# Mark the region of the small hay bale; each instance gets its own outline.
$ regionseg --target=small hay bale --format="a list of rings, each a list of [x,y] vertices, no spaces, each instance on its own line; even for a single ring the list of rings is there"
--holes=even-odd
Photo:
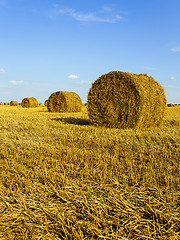
[[[96,80],[93,84],[88,94],[88,112],[90,120],[92,124],[102,126],[120,128],[147,128],[153,126],[158,126],[162,122],[164,114],[166,107],[166,98],[164,90],[160,84],[151,77],[146,74],[137,74],[117,71],[113,71],[103,75]]]
[[[38,102],[36,98],[32,97],[28,98],[24,98],[21,103],[21,105],[22,107],[27,108],[38,107]]]
[[[174,107],[174,104],[170,103],[166,105],[169,107]]]
[[[49,98],[47,102],[47,108],[49,112],[80,112],[81,110],[82,105],[82,101],[78,94],[77,94],[73,92],[62,91],[59,91],[52,93]]]
[[[45,99],[44,106],[47,106],[48,98],[46,101]]]
[[[11,101],[10,104],[10,106],[18,106],[18,102],[16,101]]]

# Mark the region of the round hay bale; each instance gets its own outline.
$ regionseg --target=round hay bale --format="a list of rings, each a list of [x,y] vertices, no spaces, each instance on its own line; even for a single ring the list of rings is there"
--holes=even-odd
[[[62,91],[59,91],[52,93],[49,98],[47,102],[47,108],[49,112],[80,112],[81,110],[82,105],[82,101],[78,94],[77,94],[73,92]]]
[[[147,128],[153,126],[158,126],[162,121],[166,107],[166,98],[164,90],[160,84],[151,77],[146,74],[135,74],[126,72],[114,71],[103,75],[96,80],[93,84],[88,94],[88,113],[92,124],[97,125],[109,127],[122,128]]]
[[[24,98],[21,103],[21,106],[27,108],[38,107],[38,102],[36,98],[32,97],[28,98]]]
[[[169,107],[174,107],[174,104],[170,103],[166,105]]]
[[[44,106],[47,106],[48,98],[46,101],[45,99]]]
[[[17,106],[18,104],[18,102],[16,101],[11,101],[10,104],[12,106]]]

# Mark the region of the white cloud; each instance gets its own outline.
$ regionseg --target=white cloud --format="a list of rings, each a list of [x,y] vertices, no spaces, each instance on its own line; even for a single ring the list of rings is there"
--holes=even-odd
[[[78,21],[87,22],[91,22],[108,23],[115,23],[119,21],[124,19],[118,12],[118,11],[110,7],[105,7],[105,5],[102,9],[96,12],[91,12],[87,13],[79,12],[75,9],[71,8],[58,9],[57,12],[57,14],[65,14],[73,18]]]
[[[25,85],[26,83],[27,82],[21,81],[10,80],[10,83],[13,85]]]
[[[151,71],[156,70],[156,68],[148,66],[147,66],[145,67],[144,67],[146,71]]]
[[[68,77],[68,78],[73,79],[78,79],[79,77],[79,76],[72,74],[71,73]]]
[[[180,52],[180,46],[176,47],[170,49],[172,53],[173,52]]]
[[[176,78],[172,76],[171,75],[170,80],[174,80]]]
[[[0,68],[0,73],[4,73],[6,71],[2,68]]]

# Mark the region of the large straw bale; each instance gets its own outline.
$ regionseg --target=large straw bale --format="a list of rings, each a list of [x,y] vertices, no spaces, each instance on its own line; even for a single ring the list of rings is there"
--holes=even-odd
[[[166,107],[166,98],[164,90],[160,84],[151,77],[146,74],[137,74],[117,71],[113,71],[103,75],[100,77],[93,83],[88,95],[88,111],[89,117],[91,121],[94,125],[98,125],[102,126],[120,128],[147,128],[153,126],[158,126],[162,122],[164,114]]]
[[[73,92],[62,91],[58,91],[53,93],[52,93],[49,98],[47,102],[47,107],[48,111],[53,112],[79,112],[81,111],[82,103],[81,99],[78,94],[77,94]]]
[[[18,102],[16,101],[11,101],[10,104],[12,106],[17,106],[18,104]]]
[[[36,98],[32,97],[28,98],[24,98],[21,103],[22,107],[28,108],[37,107],[38,107],[38,102]]]

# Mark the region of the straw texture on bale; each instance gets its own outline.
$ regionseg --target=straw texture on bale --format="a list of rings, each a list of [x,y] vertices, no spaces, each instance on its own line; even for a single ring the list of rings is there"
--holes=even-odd
[[[78,94],[77,94],[73,92],[62,91],[58,91],[53,93],[52,93],[49,98],[47,102],[47,107],[48,111],[53,112],[79,112],[81,111],[82,103],[81,99]]]
[[[96,80],[93,84],[88,94],[88,113],[92,124],[102,126],[120,128],[146,128],[160,125],[163,119],[165,108],[166,110],[166,98],[164,90],[160,84],[151,77],[146,74],[137,74],[117,71],[113,71],[103,75]]]
[[[21,103],[22,107],[28,108],[37,107],[38,107],[38,102],[36,98],[32,97],[28,98],[24,98]]]
[[[10,104],[12,106],[17,106],[18,104],[18,102],[16,101],[11,101]]]

